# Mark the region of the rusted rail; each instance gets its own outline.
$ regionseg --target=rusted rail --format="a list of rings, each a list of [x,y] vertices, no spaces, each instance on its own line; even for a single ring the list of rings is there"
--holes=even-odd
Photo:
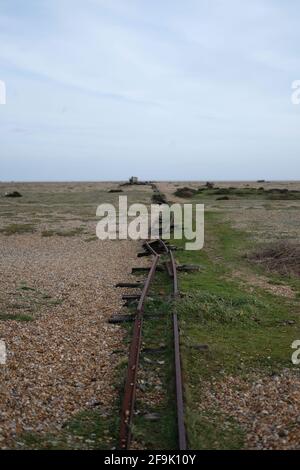
[[[180,450],[187,450],[186,435],[184,417],[183,390],[180,351],[179,331],[177,314],[174,310],[173,315],[173,324],[174,346],[175,368],[176,395],[177,415],[178,436],[179,446]],[[178,280],[177,275],[176,262],[172,251],[169,250],[170,261],[173,280],[173,294],[175,298],[179,295]]]
[[[154,276],[156,269],[160,256],[156,254],[153,260],[153,262],[146,280],[137,308],[137,311],[138,315],[143,313],[144,305],[150,286],[151,282]]]
[[[171,265],[173,281],[173,293],[174,297],[177,297],[179,295],[178,282],[176,264],[175,259],[172,251],[170,249],[169,252]]]
[[[129,358],[122,409],[119,445],[120,449],[129,449],[131,438],[131,426],[133,417],[136,391],[137,379],[142,333],[143,317],[145,301],[159,261],[160,253],[167,254],[170,259],[168,263],[168,271],[173,281],[173,295],[175,299],[179,294],[176,262],[173,253],[160,238],[154,242],[147,242],[143,245],[147,251],[154,256],[152,264],[145,283],[138,303],[133,330],[133,335],[129,353]],[[173,311],[173,318],[174,352],[175,364],[176,401],[177,411],[178,443],[179,450],[187,450],[186,435],[184,416],[183,391],[179,335],[178,320],[176,311]]]
[[[120,449],[128,449],[131,438],[131,426],[134,410],[137,380],[137,373],[138,369],[142,335],[143,313],[145,300],[158,263],[159,258],[158,254],[153,258],[153,262],[145,283],[138,305],[133,330],[133,335],[129,353],[129,357],[126,381],[125,386],[121,417],[119,445]]]
[[[184,419],[183,389],[182,380],[181,362],[180,355],[180,348],[179,333],[177,313],[173,312],[173,322],[174,344],[175,366],[176,392],[177,416],[178,435],[179,447],[180,450],[187,450],[186,433]]]

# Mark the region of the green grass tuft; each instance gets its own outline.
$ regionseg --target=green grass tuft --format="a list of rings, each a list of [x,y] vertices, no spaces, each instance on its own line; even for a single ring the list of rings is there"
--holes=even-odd
[[[28,322],[33,320],[33,318],[31,315],[25,314],[12,314],[4,313],[0,312],[0,321],[14,320],[15,321]]]
[[[80,228],[76,228],[68,230],[61,231],[59,230],[45,230],[41,232],[41,236],[44,237],[60,236],[63,237],[72,237],[81,234],[84,230],[83,228],[79,227]]]
[[[246,324],[253,323],[258,306],[263,306],[263,304],[257,299],[247,295],[238,294],[237,296],[233,297],[228,293],[224,293],[223,295],[219,295],[209,292],[203,292],[193,292],[183,299],[178,304],[178,313],[188,311],[192,318],[198,320],[199,324],[207,324],[211,323],[226,324]]]
[[[35,232],[35,226],[32,224],[18,224],[14,223],[14,224],[7,225],[7,226],[1,229],[0,228],[0,233],[2,233],[5,235],[23,234],[27,233],[31,233]]]
[[[112,417],[104,416],[97,410],[86,410],[78,413],[68,422],[65,425],[61,431],[56,433],[40,434],[28,432],[18,436],[15,445],[16,448],[43,450],[76,450],[80,449],[101,450],[109,450],[115,443],[113,437],[117,431],[116,420]]]

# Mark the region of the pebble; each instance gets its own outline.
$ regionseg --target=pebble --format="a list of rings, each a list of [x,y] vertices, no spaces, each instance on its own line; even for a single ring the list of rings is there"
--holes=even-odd
[[[44,292],[54,300],[61,299],[60,304],[42,303],[32,322],[0,321],[0,338],[5,340],[8,352],[8,361],[5,367],[0,367],[1,429],[1,448],[16,446],[18,438],[25,430],[41,435],[57,431],[78,412],[90,407],[110,408],[116,398],[118,391],[114,386],[115,370],[119,363],[118,356],[112,354],[122,343],[124,333],[120,327],[106,323],[111,315],[122,307],[122,294],[129,291],[114,288],[117,282],[132,281],[131,267],[145,264],[145,260],[137,260],[138,242],[124,241],[117,242],[107,241],[85,242],[81,236],[71,237],[42,237],[36,234],[10,236],[0,235],[4,242],[0,241],[0,310],[11,304],[18,292],[25,296],[38,291]],[[36,291],[18,291],[18,286],[23,283]]]

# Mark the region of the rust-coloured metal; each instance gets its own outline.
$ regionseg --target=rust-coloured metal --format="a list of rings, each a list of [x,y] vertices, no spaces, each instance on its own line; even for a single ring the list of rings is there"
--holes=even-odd
[[[170,250],[169,252],[172,269],[173,277],[173,293],[175,297],[179,295],[178,283],[176,266],[176,262],[172,251]]]
[[[169,277],[172,278],[173,278],[173,275],[172,266],[170,262],[171,261],[166,261],[165,264],[166,270],[168,274]]]
[[[160,238],[154,239],[153,239],[147,242],[145,242],[143,246],[146,248],[149,246],[151,246],[153,255],[154,254],[157,254],[168,253],[168,249],[165,243]]]
[[[130,348],[128,366],[125,387],[122,410],[120,432],[120,437],[119,448],[125,450],[129,448],[131,436],[131,425],[134,409],[135,398],[136,390],[137,374],[141,341],[142,326],[143,320],[142,316],[136,316],[133,329],[133,336]]]
[[[178,437],[179,443],[179,450],[187,450],[186,435],[184,420],[183,390],[182,381],[181,363],[180,356],[180,351],[179,332],[177,314],[173,312],[173,320],[174,342],[175,364],[176,393],[177,411]]]
[[[176,395],[177,411],[178,438],[180,450],[187,450],[186,433],[184,419],[183,389],[182,378],[181,362],[180,355],[180,348],[179,331],[177,314],[175,311],[173,314],[173,324],[174,344],[175,366]],[[172,251],[169,249],[170,261],[173,277],[173,294],[175,298],[179,295],[178,280],[177,275],[176,262]]]
[[[133,331],[133,335],[129,353],[129,358],[128,365],[121,416],[120,436],[119,445],[120,449],[128,449],[130,444],[131,436],[131,426],[134,409],[136,390],[138,368],[142,334],[143,314],[145,300],[158,263],[159,257],[156,255],[154,259],[144,286],[137,309],[137,313],[134,324]]]
[[[159,241],[162,247],[167,254],[169,251],[169,250],[164,241],[163,240],[159,239]]]
[[[142,312],[144,307],[145,300],[152,280],[159,260],[159,255],[155,255],[152,265],[149,272],[145,283],[141,294],[137,309],[138,314]]]
[[[121,420],[120,437],[120,441],[119,445],[120,449],[129,449],[131,438],[131,426],[134,410],[137,380],[137,373],[138,369],[141,344],[143,318],[145,301],[149,290],[150,285],[156,271],[160,256],[154,248],[151,243],[146,242],[144,246],[154,257],[154,258],[141,294],[137,308],[137,312],[134,324],[132,341],[130,346],[128,367],[123,402]],[[173,319],[174,350],[175,360],[175,370],[176,392],[178,438],[179,450],[187,450],[186,433],[184,419],[183,391],[180,352],[180,345],[177,313],[173,312]],[[167,271],[173,280],[173,294],[176,298],[179,294],[176,263],[173,253],[161,239],[158,239],[160,246],[165,253],[169,255],[170,260],[166,262]]]

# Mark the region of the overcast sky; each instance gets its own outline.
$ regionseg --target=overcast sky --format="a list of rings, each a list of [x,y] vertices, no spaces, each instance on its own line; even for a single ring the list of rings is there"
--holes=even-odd
[[[150,179],[300,179],[300,107],[291,104],[291,83],[300,78],[300,2],[288,0],[0,0],[0,80],[6,81],[7,103],[0,106],[0,180],[118,180],[134,175]]]

